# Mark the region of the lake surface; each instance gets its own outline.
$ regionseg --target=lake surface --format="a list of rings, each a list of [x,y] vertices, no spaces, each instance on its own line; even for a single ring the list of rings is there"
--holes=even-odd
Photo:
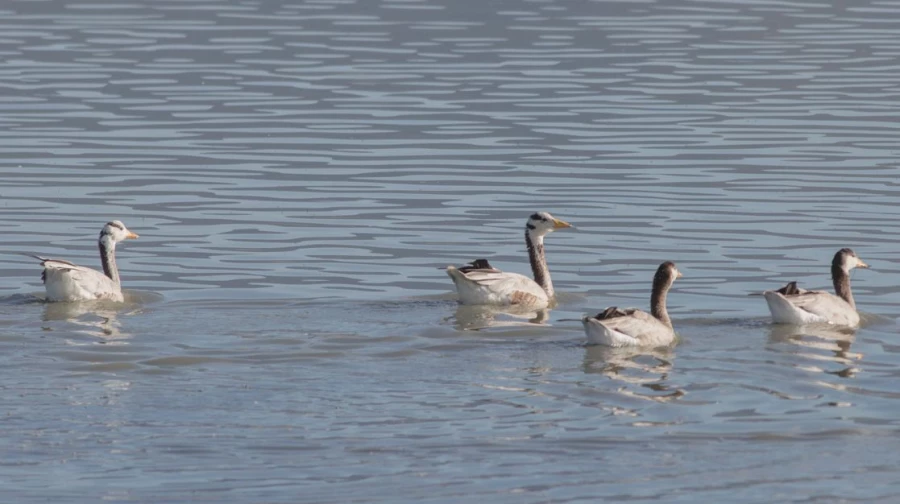
[[[249,1],[10,2],[0,7],[0,391],[0,494],[5,502],[393,502],[399,503],[504,502],[891,502],[900,498],[900,339],[896,320],[900,313],[900,168],[900,2],[830,2],[312,0],[292,3]],[[547,237],[548,259],[561,304],[548,313],[506,314],[461,307],[442,267],[484,257],[503,270],[529,273],[522,235],[526,217],[542,209],[577,226]],[[872,267],[851,277],[865,325],[855,331],[772,326],[761,292],[798,279],[805,288],[830,288],[829,260],[840,247],[852,247]],[[684,274],[668,297],[680,344],[670,349],[627,352],[585,346],[579,317],[609,305],[647,307],[652,273],[663,260],[674,260]],[[129,300],[124,304],[44,304],[38,264],[23,253],[61,258],[98,268],[96,234],[111,219],[120,219],[142,237],[119,247],[118,258]]]

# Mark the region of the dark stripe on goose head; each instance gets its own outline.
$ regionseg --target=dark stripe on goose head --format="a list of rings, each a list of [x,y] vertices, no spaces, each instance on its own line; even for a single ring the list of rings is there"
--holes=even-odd
[[[108,236],[112,234],[108,228],[110,227],[118,229],[125,232],[125,227],[121,224],[115,221],[109,221],[100,232],[100,239],[104,236]]]

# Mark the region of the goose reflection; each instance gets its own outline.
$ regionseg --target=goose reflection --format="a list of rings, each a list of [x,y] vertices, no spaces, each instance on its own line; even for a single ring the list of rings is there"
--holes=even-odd
[[[550,308],[537,309],[521,306],[458,305],[455,315],[455,327],[459,330],[478,330],[493,327],[513,327],[544,326],[549,319]]]
[[[850,350],[855,339],[856,328],[826,324],[810,324],[808,325],[774,325],[770,327],[768,339],[769,344],[780,345],[788,345],[785,351],[814,361],[831,362],[844,367],[840,370],[834,371],[827,371],[817,366],[805,366],[811,369],[843,377],[852,377],[857,373],[856,362],[862,359],[862,354]]]
[[[588,374],[601,374],[626,385],[618,391],[623,394],[643,399],[664,402],[677,399],[686,394],[682,390],[670,387],[667,381],[673,368],[674,353],[672,348],[643,349],[635,347],[626,347],[616,348],[601,346],[586,346],[581,370]],[[634,391],[629,387],[635,385],[647,389],[651,392]]]
[[[65,321],[70,324],[75,333],[86,335],[106,343],[126,344],[124,340],[131,338],[132,334],[123,329],[122,323],[119,317],[128,315],[136,311],[136,306],[107,301],[92,301],[90,302],[77,302],[47,303],[44,308],[43,317],[44,322],[57,321]]]

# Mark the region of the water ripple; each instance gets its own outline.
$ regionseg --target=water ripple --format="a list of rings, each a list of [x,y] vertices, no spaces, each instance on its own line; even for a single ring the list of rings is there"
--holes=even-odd
[[[281,500],[301,493],[316,502],[458,500],[586,502],[598,499],[756,501],[761,483],[774,494],[833,500],[895,500],[897,345],[897,198],[898,9],[889,3],[655,2],[471,2],[318,0],[300,3],[50,1],[3,5],[0,41],[1,244],[0,333],[7,404],[5,479],[20,501],[59,499],[167,501],[212,494],[221,501]],[[505,270],[529,273],[521,228],[534,210],[548,210],[579,228],[547,237],[546,248],[561,304],[550,312],[520,313],[459,307],[442,267],[484,257]],[[685,275],[668,298],[681,343],[668,351],[622,352],[585,347],[578,317],[611,304],[647,307],[651,273],[662,260],[675,260]],[[850,245],[873,267],[852,276],[865,324],[855,332],[772,327],[760,292],[795,279],[808,288],[829,288],[829,259]],[[62,258],[99,268],[95,239],[103,221],[120,218],[142,236],[116,252],[129,302],[120,307],[39,303],[40,267],[23,252]]]

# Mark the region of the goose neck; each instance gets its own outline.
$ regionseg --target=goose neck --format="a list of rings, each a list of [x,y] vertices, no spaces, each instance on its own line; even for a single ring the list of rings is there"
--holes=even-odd
[[[102,267],[104,274],[112,280],[116,285],[120,285],[120,279],[115,258],[115,242],[104,235],[98,242]]]
[[[832,265],[832,279],[836,295],[845,300],[851,307],[856,308],[850,284],[850,277],[848,271],[838,265]]]
[[[667,311],[667,293],[671,284],[666,279],[654,278],[653,288],[651,295],[651,314],[672,329],[672,323]]]
[[[525,239],[534,280],[547,294],[550,299],[554,296],[554,291],[548,267],[547,266],[544,248],[543,236],[539,235],[533,235],[531,231],[526,228]]]

